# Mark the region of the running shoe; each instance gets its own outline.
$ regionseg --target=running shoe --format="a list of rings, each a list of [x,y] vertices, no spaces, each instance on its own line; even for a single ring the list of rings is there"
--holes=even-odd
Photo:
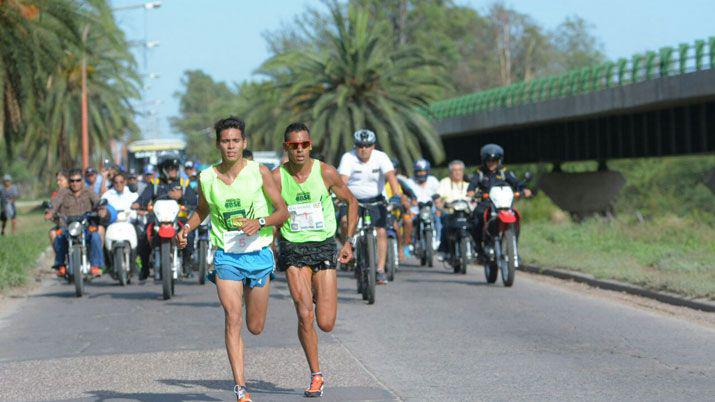
[[[95,266],[92,266],[90,269],[90,275],[96,278],[101,277],[102,273],[102,271],[99,267]]]
[[[64,265],[60,265],[57,269],[57,276],[60,277],[65,277],[67,273],[66,267]]]
[[[384,285],[388,283],[385,273],[377,273],[376,284],[380,285]]]
[[[321,374],[312,375],[310,387],[305,390],[304,395],[306,397],[323,397],[323,391],[325,383],[324,378]]]
[[[252,400],[249,392],[248,392],[246,387],[244,386],[235,385],[234,390],[234,394],[235,394],[237,398],[237,402],[252,402]]]

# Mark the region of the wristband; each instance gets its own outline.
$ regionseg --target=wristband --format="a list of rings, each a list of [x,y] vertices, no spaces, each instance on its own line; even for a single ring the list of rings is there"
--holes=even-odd
[[[184,224],[184,226],[186,229],[186,230],[190,231],[191,229],[189,224],[188,223],[188,222]]]

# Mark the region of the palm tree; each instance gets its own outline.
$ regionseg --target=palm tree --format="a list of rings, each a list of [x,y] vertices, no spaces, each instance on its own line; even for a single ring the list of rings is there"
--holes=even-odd
[[[255,119],[254,133],[261,136],[264,142],[278,148],[282,139],[282,129],[289,120],[303,120],[312,123],[313,140],[328,162],[335,162],[341,153],[352,148],[352,133],[359,128],[367,128],[376,132],[380,147],[390,155],[396,155],[406,167],[423,154],[423,149],[429,152],[436,163],[444,160],[444,152],[441,142],[427,118],[421,112],[444,85],[442,80],[433,71],[440,64],[426,58],[417,48],[406,46],[394,47],[385,26],[370,20],[369,14],[363,9],[350,6],[346,12],[338,3],[330,3],[331,25],[314,49],[300,49],[278,54],[265,62],[259,71],[269,78],[261,90],[254,92],[249,100],[250,122]]]
[[[136,72],[136,65],[121,30],[117,27],[108,4],[105,0],[55,0],[50,2],[35,0],[0,0],[0,131],[10,161],[15,150],[36,162],[32,166],[36,172],[42,172],[55,167],[57,163],[67,167],[74,163],[80,150],[80,64],[83,53],[88,57],[88,73],[90,139],[95,151],[107,148],[109,140],[123,137],[126,133],[138,131],[133,121],[134,112],[129,103],[130,99],[138,97],[139,76]],[[81,33],[87,26],[90,34],[83,44]]]
[[[0,2],[0,135],[3,139],[7,156],[12,158],[14,146],[29,121],[37,117],[37,110],[48,78],[54,70],[58,60],[63,59],[66,48],[75,48],[80,45],[79,26],[83,18],[77,11],[77,7],[69,1],[6,0]]]

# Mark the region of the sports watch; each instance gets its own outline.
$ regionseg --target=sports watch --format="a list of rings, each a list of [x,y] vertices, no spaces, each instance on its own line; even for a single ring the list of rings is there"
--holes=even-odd
[[[262,218],[258,218],[258,222],[261,228],[265,227],[266,225],[266,221],[264,217],[260,217]]]

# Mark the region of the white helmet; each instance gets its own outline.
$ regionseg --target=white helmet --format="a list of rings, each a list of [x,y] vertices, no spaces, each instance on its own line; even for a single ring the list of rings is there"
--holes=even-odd
[[[355,145],[366,145],[368,146],[376,144],[376,136],[374,132],[366,129],[360,129],[354,132],[354,139]]]

